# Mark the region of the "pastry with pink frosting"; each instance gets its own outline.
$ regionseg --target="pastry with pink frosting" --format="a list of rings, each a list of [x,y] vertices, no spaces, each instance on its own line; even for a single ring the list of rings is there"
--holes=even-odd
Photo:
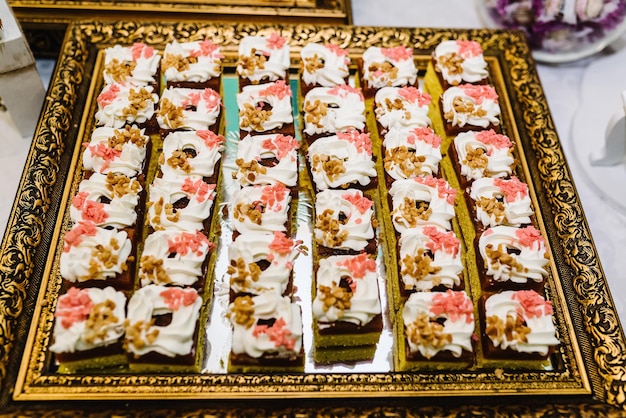
[[[446,40],[438,44],[432,54],[433,66],[438,75],[444,89],[464,83],[479,84],[486,84],[488,79],[488,71],[487,64],[484,58],[482,46],[478,42],[469,40]]]

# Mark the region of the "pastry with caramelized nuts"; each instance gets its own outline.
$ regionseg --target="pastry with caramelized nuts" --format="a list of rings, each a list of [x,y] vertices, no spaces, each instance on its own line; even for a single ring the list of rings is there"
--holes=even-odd
[[[273,32],[267,35],[254,35],[246,36],[240,41],[238,49],[238,57],[236,71],[239,78],[239,83],[240,89],[247,85],[254,84],[254,85],[288,79],[288,72],[290,65],[290,46],[286,38],[282,36],[277,32]]]
[[[176,87],[200,89],[210,88],[219,92],[222,72],[222,60],[224,57],[220,51],[220,45],[214,44],[211,40],[207,39],[202,41],[192,41],[180,42],[176,40],[166,44],[161,65],[166,87]]]
[[[417,70],[414,59],[412,48],[406,47],[402,45],[388,48],[373,46],[366,49],[358,61],[361,86],[366,97],[373,97],[380,88],[387,87],[400,87],[415,86],[417,82]]]
[[[348,50],[334,44],[309,43],[302,48],[300,54],[301,60],[300,67],[301,93],[304,97],[309,90],[315,87],[331,87],[342,84],[348,84],[350,59],[348,55]]]

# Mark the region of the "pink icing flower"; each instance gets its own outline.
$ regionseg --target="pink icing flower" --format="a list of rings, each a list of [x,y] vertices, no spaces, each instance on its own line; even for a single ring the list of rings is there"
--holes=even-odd
[[[498,103],[498,96],[495,90],[492,86],[486,85],[481,85],[463,84],[458,87],[462,90],[478,104],[482,104],[484,100],[490,100],[494,102],[494,103]]]
[[[278,33],[274,32],[267,39],[266,43],[268,48],[273,49],[282,49],[286,42],[285,38],[280,36]]]
[[[163,298],[169,309],[173,311],[177,311],[181,306],[189,306],[193,304],[198,297],[198,293],[192,289],[184,289],[176,287],[170,287],[161,292],[160,295]]]
[[[81,221],[76,224],[72,229],[65,234],[64,239],[64,246],[63,251],[68,253],[72,246],[78,246],[82,241],[82,236],[95,236],[97,232],[97,229],[94,223],[90,222],[85,222]]]
[[[325,48],[332,52],[335,55],[340,57],[342,56],[346,56],[348,55],[348,51],[335,44],[324,44]]]
[[[209,242],[206,236],[199,231],[194,232],[196,233],[187,232],[183,232],[168,240],[168,251],[171,253],[175,253],[184,256],[190,253],[193,253],[198,256],[202,256],[203,252],[203,247],[209,246]]]
[[[361,153],[366,152],[370,157],[372,154],[372,144],[369,133],[362,133],[355,129],[351,129],[350,131],[346,132],[340,132],[336,134],[339,139],[348,141],[354,144],[358,152]]]
[[[213,132],[209,130],[197,130],[196,135],[202,139],[207,147],[212,148],[218,147],[225,142],[224,137]]]
[[[284,256],[290,254],[294,247],[297,243],[293,240],[280,231],[275,231],[273,240],[269,245],[269,249],[279,254]]]
[[[354,205],[357,210],[362,214],[364,214],[373,206],[373,202],[369,199],[361,194],[361,192],[357,191],[353,195],[347,194],[342,195],[342,198],[347,201]]]
[[[520,181],[517,177],[513,176],[508,180],[498,178],[494,179],[494,185],[502,191],[507,202],[514,202],[518,197],[523,198],[527,196],[528,192],[528,186],[524,183]]]
[[[266,96],[272,96],[272,95],[277,97],[281,100],[287,97],[291,97],[292,93],[290,86],[283,80],[277,80],[276,82],[271,84],[265,89],[258,92],[261,97]]]
[[[277,183],[274,185],[263,186],[261,199],[268,207],[278,211],[282,210],[282,203],[286,198],[288,193],[288,189],[281,183]]]
[[[423,184],[429,187],[433,187],[437,189],[439,197],[446,200],[450,205],[454,204],[457,192],[454,188],[450,187],[447,181],[443,179],[434,177],[431,175],[421,177],[415,177],[414,181],[418,183]]]
[[[480,55],[484,52],[481,46],[478,42],[474,41],[461,40],[457,40],[456,43],[459,49],[459,54],[464,58],[469,58]]]
[[[523,312],[520,312],[521,315],[530,318],[540,317],[546,315],[552,315],[553,311],[551,303],[545,299],[536,292],[532,290],[522,290],[514,293],[512,297],[513,300],[517,300],[521,305]]]
[[[111,161],[117,158],[121,155],[121,151],[114,148],[109,147],[108,144],[103,143],[99,143],[95,145],[88,148],[90,152],[92,157],[97,157],[103,159],[104,163],[100,171],[101,173],[105,171],[109,166]]]
[[[221,105],[221,98],[219,94],[214,90],[210,88],[205,88],[202,93],[202,100],[207,104],[207,108],[214,109]]]
[[[219,45],[213,44],[209,39],[202,41],[199,44],[200,50],[194,50],[190,51],[190,55],[196,57],[200,56],[204,56],[211,57],[215,59],[220,59],[224,57],[223,55],[219,53],[219,49],[220,49]]]
[[[434,253],[435,252],[441,250],[456,257],[459,252],[460,246],[460,242],[453,231],[446,231],[444,232],[433,226],[426,226],[423,230],[424,234],[432,240],[426,243],[426,247]]]
[[[515,231],[515,235],[517,236],[518,240],[521,245],[529,248],[533,248],[536,244],[538,249],[542,247],[544,243],[543,238],[539,230],[538,230],[532,226],[529,226],[524,228],[520,228]]]
[[[407,139],[410,145],[415,143],[415,137],[424,142],[430,145],[434,148],[439,148],[443,139],[437,135],[431,128],[427,127],[418,127],[412,130],[413,135],[408,135]]]
[[[345,84],[341,84],[334,87],[328,90],[329,94],[337,96],[341,98],[345,98],[351,94],[357,94],[360,98],[361,101],[364,101],[364,97],[360,88],[356,88]]]
[[[419,107],[428,106],[431,102],[432,98],[429,94],[421,92],[420,90],[412,86],[407,87],[403,87],[398,89],[398,94],[404,99],[409,102],[418,104]]]
[[[131,49],[132,57],[134,61],[136,61],[141,58],[151,58],[154,54],[154,48],[148,46],[143,43],[134,43]]]
[[[84,191],[76,194],[72,199],[72,204],[75,208],[79,209],[83,206],[85,201],[86,201],[89,194],[88,192]]]
[[[278,134],[272,138],[268,138],[263,141],[262,146],[265,149],[272,151],[274,151],[278,160],[282,160],[286,156],[290,154],[294,149],[298,149],[299,145],[297,140],[291,136],[287,135]]]
[[[337,266],[341,267],[345,267],[352,273],[352,277],[356,279],[363,279],[367,273],[371,273],[376,272],[376,261],[368,256],[365,252],[360,254],[352,257],[347,258],[343,261],[337,262]]]
[[[278,318],[271,327],[267,325],[256,325],[253,331],[253,335],[255,338],[263,334],[267,334],[276,347],[284,347],[289,350],[293,350],[296,342],[296,338],[291,336],[291,333],[287,326],[286,321],[282,318]]]
[[[499,149],[512,147],[513,143],[511,141],[506,135],[498,134],[493,130],[484,130],[476,133],[475,138],[486,145],[490,145],[494,147]]]
[[[215,189],[216,185],[206,183],[201,179],[194,181],[189,177],[185,179],[181,189],[184,192],[191,195],[196,195],[197,202],[204,202],[207,198],[213,199],[212,191]]]
[[[438,317],[443,316],[447,316],[453,323],[464,318],[466,323],[470,323],[474,321],[473,310],[473,305],[470,299],[462,292],[448,290],[444,293],[440,292],[434,293],[432,301],[433,303],[430,308],[430,312]]]
[[[103,89],[103,91],[98,95],[97,99],[97,103],[100,108],[103,108],[109,105],[117,98],[117,94],[121,91],[119,84],[111,84]]]
[[[102,224],[108,218],[108,214],[105,212],[103,203],[90,200],[86,200],[82,207],[82,218],[84,221],[88,221],[92,222],[96,224]]]
[[[60,319],[60,324],[63,328],[68,329],[75,323],[83,321],[87,319],[94,305],[86,289],[81,290],[74,287],[69,289],[67,293],[59,298],[57,309],[54,315],[55,317]]]
[[[412,52],[413,53],[412,49],[401,46],[396,47],[388,48],[381,48],[381,53],[388,58],[395,61],[404,61],[413,58]]]

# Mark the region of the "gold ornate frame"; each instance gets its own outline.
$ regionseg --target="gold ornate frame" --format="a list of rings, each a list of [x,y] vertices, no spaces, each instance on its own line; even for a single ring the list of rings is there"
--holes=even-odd
[[[622,414],[626,403],[625,384],[626,351],[623,334],[550,114],[528,47],[521,33],[508,31],[411,29],[311,25],[172,23],[134,21],[93,23],[84,21],[70,25],[21,180],[0,253],[0,410],[23,415],[59,414],[88,415],[106,408],[109,413],[137,416],[153,413],[161,415],[270,416],[379,416],[386,414],[401,416],[437,416],[476,413],[512,415],[540,414],[597,415]],[[98,49],[116,43],[139,41],[162,46],[172,37],[203,38],[209,33],[226,48],[235,49],[241,36],[275,28],[296,48],[312,41],[338,41],[356,51],[372,45],[411,44],[415,50],[429,51],[444,38],[469,38],[478,40],[501,68],[524,155],[534,184],[567,307],[575,328],[572,332],[583,355],[589,383],[574,369],[566,373],[485,373],[481,375],[404,373],[253,376],[209,375],[182,377],[191,394],[186,396],[176,389],[182,379],[177,376],[107,376],[82,378],[36,375],[32,385],[42,388],[50,387],[48,396],[30,396],[22,390],[14,393],[20,362],[39,291],[66,179],[71,171],[72,154],[85,104],[84,98],[88,90]],[[131,387],[135,395],[117,402],[114,391],[98,397],[98,387],[123,384]],[[58,390],[71,393],[74,387],[87,394],[60,405]],[[333,399],[320,408],[321,401],[309,398]],[[38,303],[48,303],[44,296]]]

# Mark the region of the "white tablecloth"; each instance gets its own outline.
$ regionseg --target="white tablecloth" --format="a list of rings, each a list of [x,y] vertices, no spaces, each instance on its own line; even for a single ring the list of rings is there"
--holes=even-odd
[[[622,323],[626,318],[624,304],[626,300],[626,258],[622,253],[626,246],[626,215],[606,204],[593,187],[593,183],[585,175],[585,158],[576,158],[571,125],[579,107],[581,90],[586,71],[590,66],[594,69],[612,56],[613,52],[605,52],[600,55],[578,62],[564,65],[538,65],[539,74],[563,148],[566,154],[607,279]],[[419,0],[353,0],[353,19],[355,25],[373,26],[470,28],[482,27],[475,3],[470,0],[449,0],[441,1]],[[3,234],[13,202],[30,143],[29,139],[20,138],[5,115],[0,111],[0,234]],[[39,60],[38,65],[45,83],[50,78],[53,62]],[[604,133],[604,126],[598,125],[596,136],[588,139],[601,145]],[[624,58],[621,68],[626,68],[626,54],[621,54]],[[616,81],[607,79],[598,82],[612,83]]]

